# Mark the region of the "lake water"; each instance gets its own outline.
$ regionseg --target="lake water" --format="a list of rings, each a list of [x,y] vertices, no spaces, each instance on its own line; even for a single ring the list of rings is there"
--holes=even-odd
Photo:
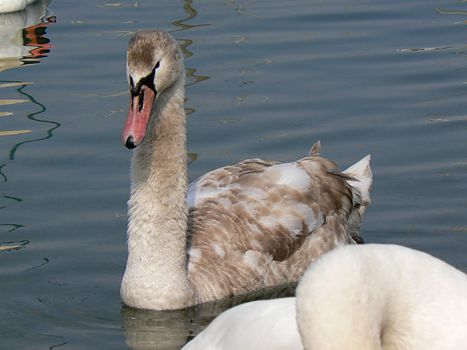
[[[290,161],[306,155],[312,143],[319,139],[323,146],[323,155],[346,167],[371,152],[374,177],[372,204],[365,217],[361,232],[367,242],[396,243],[426,251],[467,272],[467,44],[466,40],[467,8],[465,1],[418,0],[364,1],[321,0],[277,1],[266,0],[250,1],[171,1],[54,0],[46,11],[39,7],[26,12],[0,16],[0,32],[3,36],[0,52],[0,349],[178,349],[224,307],[217,306],[170,312],[146,312],[122,308],[118,291],[126,260],[126,202],[129,192],[129,161],[131,153],[119,143],[129,99],[125,77],[125,54],[128,38],[136,29],[161,28],[171,31],[183,47],[187,68],[188,139],[192,162],[189,168],[191,180],[211,169],[252,157]]]

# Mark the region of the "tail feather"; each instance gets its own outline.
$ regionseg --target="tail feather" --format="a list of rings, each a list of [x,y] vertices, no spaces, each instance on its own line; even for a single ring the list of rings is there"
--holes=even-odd
[[[309,152],[308,156],[310,157],[315,156],[319,156],[321,151],[321,144],[319,140],[318,141],[314,143]]]
[[[370,163],[371,159],[371,155],[367,155],[359,161],[343,171],[328,169],[327,172],[339,177],[345,181],[350,185],[352,192],[352,208],[349,216],[348,225],[348,231],[350,236],[354,243],[363,243],[363,239],[359,235],[360,226],[363,215],[371,202],[370,193],[373,181],[373,177]],[[309,157],[319,156],[321,151],[321,144],[319,140],[313,144],[308,154]]]
[[[348,179],[347,182],[354,188],[358,189],[364,205],[369,205],[371,201],[370,196],[371,186],[372,188],[373,177],[370,163],[371,159],[371,155],[368,155],[342,172],[354,179]]]
[[[349,234],[356,244],[358,241],[361,221],[364,213],[371,202],[370,195],[373,180],[371,167],[370,163],[371,157],[372,156],[368,155],[342,172],[351,178],[345,180],[352,187],[353,203],[353,208],[350,214],[348,225]]]

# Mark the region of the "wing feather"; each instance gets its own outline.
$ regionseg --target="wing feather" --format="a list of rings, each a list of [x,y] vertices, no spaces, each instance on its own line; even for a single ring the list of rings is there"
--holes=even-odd
[[[304,158],[296,162],[284,163],[259,159],[250,159],[234,165],[217,169],[206,174],[191,184],[188,193],[190,243],[192,247],[201,248],[205,254],[216,254],[228,252],[245,253],[250,250],[269,255],[276,261],[283,261],[292,255],[301,245],[306,237],[325,222],[327,213],[331,211],[335,213],[343,207],[342,199],[336,200],[335,196],[347,198],[350,203],[352,194],[350,188],[343,179],[331,172],[337,170],[337,165],[323,158],[314,156]]]

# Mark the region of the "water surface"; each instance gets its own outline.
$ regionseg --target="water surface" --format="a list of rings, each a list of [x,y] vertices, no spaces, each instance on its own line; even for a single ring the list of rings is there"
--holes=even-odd
[[[0,349],[177,349],[207,324],[226,304],[173,312],[145,312],[122,308],[118,290],[125,263],[126,201],[128,197],[130,152],[119,143],[128,102],[125,74],[125,51],[129,37],[136,29],[161,28],[171,31],[183,47],[187,69],[187,95],[189,152],[193,155],[189,170],[191,180],[214,168],[251,157],[289,161],[306,155],[314,140],[322,140],[323,155],[346,167],[371,152],[374,175],[373,202],[365,217],[361,232],[367,242],[396,243],[424,250],[467,272],[467,114],[466,34],[467,8],[463,1],[265,1],[89,1],[55,0],[48,6],[0,18],[0,33],[14,31],[9,45],[0,44],[0,284]]]

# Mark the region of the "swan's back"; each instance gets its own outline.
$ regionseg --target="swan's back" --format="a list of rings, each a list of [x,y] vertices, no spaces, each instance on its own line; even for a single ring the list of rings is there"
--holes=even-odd
[[[325,255],[316,261],[305,274],[297,289],[297,321],[302,340],[306,349],[321,350],[335,349],[362,350],[369,349],[454,350],[467,348],[467,278],[465,274],[440,260],[421,252],[399,246],[370,244],[363,246],[348,246],[340,248]]]
[[[340,172],[335,163],[318,156],[319,144],[312,149],[310,156],[290,163],[252,159],[230,166],[211,171],[190,185],[188,195],[189,217],[189,276],[204,301],[240,294],[253,290],[296,281],[312,261],[323,253],[338,246],[352,242],[352,235],[357,234],[363,213],[370,202],[371,174],[369,155],[344,172]]]
[[[296,325],[295,316],[295,298],[283,298],[281,299],[265,300],[246,303],[226,311],[216,318],[209,326],[209,327],[198,335],[181,350],[259,350],[263,349],[272,350],[298,350],[302,349],[301,342]]]

